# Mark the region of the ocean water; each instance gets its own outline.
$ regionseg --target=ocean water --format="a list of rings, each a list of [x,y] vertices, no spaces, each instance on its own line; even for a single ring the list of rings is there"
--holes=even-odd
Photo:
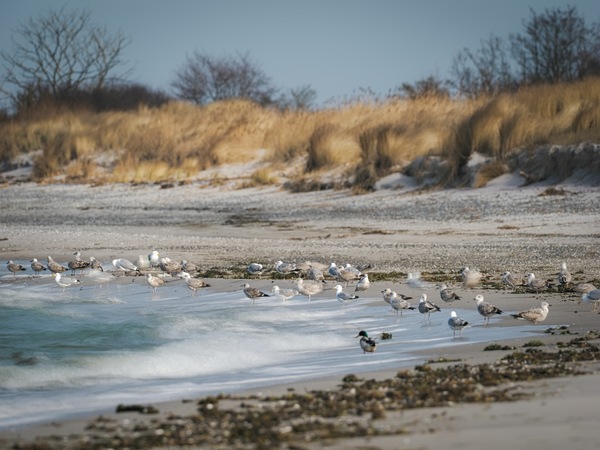
[[[148,403],[224,393],[326,376],[409,367],[424,360],[416,354],[423,349],[504,340],[534,330],[532,326],[493,327],[485,327],[472,302],[457,302],[451,307],[474,326],[464,330],[464,337],[455,339],[447,324],[450,309],[441,304],[442,312],[432,314],[430,321],[416,311],[407,311],[400,318],[382,299],[379,290],[373,287],[353,303],[345,306],[336,301],[333,285],[308,302],[306,297],[298,296],[284,303],[274,298],[259,299],[254,305],[243,295],[241,282],[231,282],[232,289],[223,293],[207,287],[194,296],[182,281],[169,282],[153,294],[142,277],[98,286],[83,275],[82,285],[61,290],[49,275],[37,280],[18,275],[16,282],[4,264],[0,271],[0,429],[34,423],[112,411],[120,403]],[[376,353],[363,355],[356,334],[363,329],[375,338],[382,332],[392,333],[392,339],[380,341]],[[251,284],[267,292],[273,285],[270,280],[255,280]],[[420,292],[403,286],[400,291],[413,296],[415,306]],[[280,287],[291,287],[291,282],[277,281]],[[438,294],[432,289],[430,298],[437,300]]]

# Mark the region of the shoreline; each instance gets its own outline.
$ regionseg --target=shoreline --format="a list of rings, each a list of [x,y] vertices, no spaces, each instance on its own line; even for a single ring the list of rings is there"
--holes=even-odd
[[[106,264],[114,257],[135,258],[156,248],[174,259],[187,259],[201,264],[204,270],[221,270],[220,287],[238,285],[236,274],[252,261],[271,264],[278,260],[372,263],[375,271],[392,273],[423,272],[457,281],[462,266],[484,270],[497,280],[502,271],[535,272],[542,278],[552,278],[566,260],[577,282],[600,280],[600,255],[596,225],[600,212],[600,188],[564,186],[570,194],[554,197],[542,196],[545,185],[517,188],[507,185],[442,192],[414,193],[388,191],[359,196],[337,191],[293,195],[275,189],[230,191],[183,186],[161,191],[159,187],[102,186],[95,187],[12,185],[1,189],[0,250],[3,259],[45,258],[49,254],[59,261],[70,260],[75,249],[96,257]],[[379,449],[396,449],[400,444],[417,448],[474,448],[487,439],[502,439],[502,445],[531,449],[548,447],[561,441],[571,448],[589,448],[595,444],[594,395],[586,396],[600,379],[596,362],[589,365],[590,375],[545,379],[528,383],[517,383],[513,388],[534,391],[533,398],[508,403],[472,404],[401,411],[400,418],[406,424],[414,423],[417,431],[399,435],[306,442],[306,448],[360,448],[369,445]],[[485,298],[508,312],[539,305],[540,300],[551,298],[551,312],[534,337],[555,350],[557,343],[600,329],[600,318],[590,305],[577,305],[577,296],[550,293],[528,294],[526,302],[497,289],[486,289]],[[37,435],[66,437],[75,432],[90,436],[95,432],[86,428],[94,416],[31,426],[0,432],[0,444],[29,443]],[[484,352],[480,345],[464,344],[418,353],[424,362],[442,357],[470,364],[489,363],[507,352]],[[244,395],[283,395],[315,389],[334,390],[342,377],[329,377],[249,390]],[[189,414],[197,408],[196,401],[179,401],[156,404],[161,414]],[[121,422],[151,421],[157,416],[113,412],[107,415],[116,430]],[[553,335],[544,332],[548,327],[566,325],[573,335]],[[393,378],[395,370],[366,372],[359,377]],[[501,343],[519,347],[533,338],[529,336]],[[474,290],[460,306],[474,307]],[[508,316],[492,326],[512,326]],[[567,424],[577,424],[576,431],[569,430]],[[564,421],[558,418],[563,404]]]

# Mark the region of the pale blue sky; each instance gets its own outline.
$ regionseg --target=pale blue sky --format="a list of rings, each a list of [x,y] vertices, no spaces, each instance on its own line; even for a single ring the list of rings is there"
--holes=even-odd
[[[503,37],[522,30],[522,21],[528,19],[530,6],[538,13],[549,7],[575,5],[588,22],[600,22],[600,2],[596,0],[555,1],[551,0],[406,0],[304,0],[300,1],[252,0],[172,0],[168,1],[148,0],[3,0],[0,4],[0,47],[10,49],[11,36],[18,23],[44,13],[50,8],[86,9],[91,12],[93,22],[114,31],[120,30],[133,41],[123,56],[136,65],[130,78],[154,88],[168,89],[175,70],[183,64],[187,55],[197,49],[216,56],[248,53],[279,88],[287,89],[309,84],[317,91],[319,102],[353,95],[361,88],[369,88],[382,95],[404,82],[413,82],[431,75],[447,77],[455,53],[465,47],[477,49],[481,39],[487,39],[491,33]]]

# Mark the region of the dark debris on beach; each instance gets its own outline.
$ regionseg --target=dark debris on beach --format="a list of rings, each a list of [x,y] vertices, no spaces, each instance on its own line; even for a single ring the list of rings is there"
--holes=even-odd
[[[123,421],[102,416],[90,422],[84,434],[39,438],[32,442],[12,444],[9,448],[24,450],[85,449],[193,448],[198,449],[304,449],[319,443],[331,442],[342,438],[408,434],[411,428],[397,420],[385,420],[404,410],[415,408],[442,407],[462,403],[485,403],[519,400],[533,395],[523,383],[554,377],[583,375],[590,372],[594,366],[585,363],[598,363],[600,359],[600,332],[593,331],[565,342],[559,342],[552,348],[531,345],[505,355],[494,363],[472,365],[450,361],[431,361],[448,364],[438,366],[428,363],[398,372],[396,377],[382,380],[362,379],[352,374],[346,375],[336,390],[313,390],[298,394],[291,388],[285,395],[268,397],[223,395],[203,398],[197,402],[197,412],[190,416],[169,415],[165,417],[154,416],[140,421]]]

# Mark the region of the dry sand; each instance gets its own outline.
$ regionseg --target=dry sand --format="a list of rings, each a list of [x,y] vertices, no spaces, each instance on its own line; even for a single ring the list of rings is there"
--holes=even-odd
[[[402,186],[357,197],[343,190],[291,195],[274,188],[237,190],[189,185],[163,189],[159,186],[37,186],[32,184],[12,185],[0,189],[0,250],[3,260],[53,257],[67,260],[76,249],[106,262],[118,256],[133,259],[156,248],[173,259],[187,259],[204,267],[231,271],[253,261],[271,264],[278,260],[369,263],[379,272],[441,272],[455,277],[464,265],[487,272],[496,280],[504,270],[523,273],[533,271],[541,278],[554,278],[564,260],[578,281],[600,280],[600,240],[597,226],[600,212],[600,188],[570,183],[549,191],[547,185],[533,185],[520,188],[517,176],[505,176],[483,189],[423,192],[412,192]],[[523,383],[515,387],[535,393],[534,398],[512,403],[472,404],[404,411],[385,419],[402,422],[410,433],[391,437],[362,438],[306,444],[306,448],[358,449],[435,448],[479,448],[484,445],[520,448],[598,448],[596,425],[599,377],[595,364],[588,366],[589,375]],[[485,298],[508,310],[545,299],[552,304],[550,316],[540,328],[539,338],[550,347],[571,337],[543,333],[550,326],[567,325],[574,335],[600,329],[600,315],[591,312],[591,305],[577,305],[577,295],[539,294],[505,295],[504,291],[488,290]],[[14,440],[54,434],[84,433],[88,418],[56,424],[48,424],[0,434],[0,446],[6,447]],[[465,345],[442,351],[471,365],[501,357],[497,352],[483,352],[480,345]],[[334,389],[340,380],[326,379],[294,384],[296,392],[308,389]],[[162,414],[172,411],[192,415],[195,404],[178,401],[158,406]],[[114,415],[115,420],[150,421],[154,416]],[[285,393],[290,386],[277,386],[261,390],[263,394]],[[423,355],[423,361],[445,356],[434,351]],[[496,326],[510,326],[515,320],[506,316]],[[394,373],[375,373],[374,377],[391,377]]]

